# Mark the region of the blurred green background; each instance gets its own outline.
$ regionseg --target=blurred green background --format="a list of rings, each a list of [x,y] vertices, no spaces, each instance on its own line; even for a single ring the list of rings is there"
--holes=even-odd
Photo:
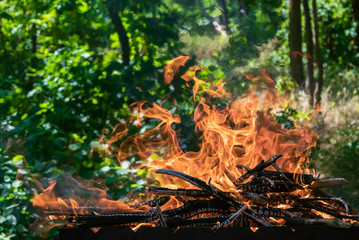
[[[178,76],[169,86],[163,83],[163,68],[168,60],[183,54],[191,56],[188,66],[196,63],[206,68],[198,75],[209,82],[224,79],[227,83],[226,88],[234,96],[242,94],[249,84],[244,75],[249,72],[255,74],[265,67],[276,82],[278,90],[293,101],[277,118],[283,125],[309,117],[313,109],[309,92],[297,80],[290,68],[291,56],[290,30],[290,10],[298,13],[300,22],[295,24],[302,30],[297,38],[305,57],[300,58],[303,69],[304,77],[312,75],[306,66],[314,58],[313,84],[317,86],[321,75],[319,66],[323,66],[323,84],[321,96],[321,111],[317,116],[313,127],[318,131],[319,139],[318,147],[310,155],[317,170],[326,176],[344,177],[351,183],[344,187],[330,191],[359,208],[359,114],[359,60],[359,18],[358,0],[304,0],[296,10],[292,5],[298,1],[266,0],[140,0],[136,1],[124,0],[1,0],[0,5],[0,229],[0,239],[31,239],[40,237],[28,227],[37,217],[32,207],[32,198],[38,190],[32,178],[52,179],[65,173],[72,174],[88,179],[103,179],[109,188],[108,195],[114,199],[122,198],[131,191],[144,191],[145,183],[141,178],[143,172],[131,172],[117,163],[117,159],[99,154],[91,149],[100,149],[99,138],[102,133],[109,134],[116,124],[129,116],[128,106],[139,99],[158,103],[169,96],[170,101],[163,106],[179,114],[182,120],[181,144],[184,150],[196,150],[198,141],[193,131],[192,114],[194,110],[192,94]],[[308,32],[314,32],[314,43],[320,50],[312,54],[307,36]],[[57,237],[57,229],[53,229],[48,238]],[[176,99],[176,105],[170,104],[172,99]]]

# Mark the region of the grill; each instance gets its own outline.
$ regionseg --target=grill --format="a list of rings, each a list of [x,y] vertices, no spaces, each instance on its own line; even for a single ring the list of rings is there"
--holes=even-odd
[[[324,240],[357,239],[359,235],[359,227],[353,227],[346,229],[333,228],[325,226],[301,226],[294,230],[287,227],[261,227],[255,233],[248,228],[229,228],[221,229],[216,232],[211,231],[210,229],[198,228],[182,228],[175,232],[166,228],[161,228],[141,227],[135,233],[130,227],[103,227],[96,233],[90,228],[76,228],[60,227],[59,232],[59,240],[98,240],[102,239],[111,240],[151,240],[153,239],[160,240],[164,239],[169,240],[230,240],[238,239],[251,240],[278,240],[282,239],[289,240]]]

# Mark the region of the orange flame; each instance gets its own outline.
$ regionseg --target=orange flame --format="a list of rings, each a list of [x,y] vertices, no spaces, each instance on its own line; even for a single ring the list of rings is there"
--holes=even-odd
[[[186,82],[194,81],[193,95],[208,95],[208,98],[201,97],[195,111],[193,120],[196,124],[196,131],[202,133],[200,149],[198,152],[184,152],[179,145],[179,131],[173,130],[172,125],[181,123],[180,117],[154,103],[153,106],[143,101],[131,105],[135,116],[130,122],[142,127],[143,122],[149,119],[156,119],[160,121],[157,126],[140,134],[136,134],[125,139],[117,150],[117,156],[120,161],[137,154],[145,161],[137,167],[146,166],[155,176],[162,186],[170,186],[174,182],[169,178],[156,175],[155,170],[162,168],[173,169],[201,179],[207,181],[211,178],[214,186],[224,191],[237,192],[233,183],[242,173],[235,168],[238,163],[253,168],[261,161],[269,159],[276,154],[284,155],[276,164],[283,170],[298,173],[304,172],[303,164],[307,159],[307,152],[315,145],[316,141],[311,129],[297,125],[295,129],[287,130],[276,121],[273,114],[285,100],[278,95],[275,87],[275,83],[264,69],[262,76],[257,77],[247,76],[257,87],[251,87],[245,95],[229,103],[224,107],[219,107],[210,103],[211,98],[231,97],[229,93],[224,90],[224,83],[220,81],[204,90],[199,91],[200,86],[206,87],[207,83],[195,76],[199,66],[191,67],[182,77]],[[124,137],[126,129],[116,135],[107,142],[110,149],[112,143],[118,139],[118,134]],[[189,187],[188,183],[182,183],[182,187]]]
[[[178,57],[173,59],[168,62],[164,69],[164,80],[165,84],[169,84],[171,83],[173,79],[175,74],[179,71],[180,66],[184,66],[186,62],[189,58],[188,56],[180,56]]]
[[[177,187],[193,187],[188,183],[167,177],[156,175],[155,171],[160,168],[173,169],[206,181],[211,180],[211,184],[222,191],[231,192],[234,196],[241,198],[233,183],[237,179],[244,173],[236,168],[237,163],[252,168],[263,160],[268,160],[276,154],[283,154],[282,158],[277,161],[277,165],[284,171],[297,173],[308,172],[304,165],[307,160],[307,152],[317,143],[313,133],[308,127],[296,125],[294,129],[287,130],[275,120],[274,113],[287,101],[276,93],[275,84],[265,69],[260,77],[246,76],[255,84],[242,96],[233,101],[230,94],[224,90],[225,83],[220,80],[215,84],[210,84],[196,77],[196,71],[201,70],[199,66],[193,66],[181,77],[188,83],[194,81],[193,92],[194,100],[198,99],[193,119],[196,125],[195,132],[202,132],[200,150],[196,152],[192,151],[186,152],[181,149],[179,142],[179,130],[174,130],[172,125],[181,123],[180,115],[174,114],[155,103],[151,104],[144,101],[136,102],[130,106],[133,112],[133,117],[126,122],[117,125],[106,144],[108,152],[116,151],[118,160],[122,161],[137,154],[143,161],[133,168],[147,167],[152,173],[161,186],[172,188],[175,182]],[[123,202],[107,199],[106,187],[96,187],[90,180],[89,184],[75,182],[78,191],[71,191],[69,196],[61,196],[55,192],[56,182],[51,182],[50,186],[34,197],[33,205],[49,211],[55,210],[63,214],[62,218],[69,211],[75,215],[88,213],[92,205],[102,209],[131,212],[140,211],[130,208],[130,205]],[[190,57],[181,56],[168,62],[164,70],[165,83],[170,83],[174,76]],[[128,124],[143,126],[147,120],[156,120],[157,124],[154,128],[126,137],[129,131]],[[183,204],[171,196],[171,200],[161,207],[162,211]],[[227,103],[223,108],[212,104],[213,98],[223,98]],[[89,197],[81,198],[81,191],[91,192]],[[117,149],[114,145],[118,140],[122,141]],[[51,215],[51,220],[57,217]]]
[[[94,187],[95,183],[93,181],[79,182],[72,178],[67,179],[69,190],[62,186],[58,188],[62,190],[56,190],[57,184],[55,181],[51,181],[49,186],[33,198],[33,207],[42,209],[43,211],[42,215],[46,215],[45,220],[51,221],[48,223],[44,222],[40,219],[32,226],[44,237],[46,237],[46,233],[52,228],[64,224],[66,221],[66,216],[74,214],[75,216],[83,214],[88,214],[91,212],[96,212],[104,214],[109,213],[116,213],[124,211],[127,212],[135,212],[139,211],[132,208],[127,204],[120,200],[115,201],[107,198],[106,189],[103,185],[101,188]]]

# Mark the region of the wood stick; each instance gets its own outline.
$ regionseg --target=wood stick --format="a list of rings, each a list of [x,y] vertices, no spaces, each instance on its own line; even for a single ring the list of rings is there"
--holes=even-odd
[[[316,189],[320,188],[335,187],[347,184],[349,183],[343,178],[329,178],[327,179],[317,179],[313,184],[309,186],[309,188]]]
[[[313,196],[318,197],[323,197],[336,198],[336,197],[323,191],[322,189],[313,189],[312,192]],[[345,203],[347,204],[349,208],[349,212],[352,214],[358,214],[358,211],[354,208],[347,202]]]
[[[294,173],[284,172],[283,173],[287,179],[288,178],[290,181],[297,182],[307,185],[312,184],[312,183],[315,179],[316,178],[312,175],[308,174],[297,173],[299,174]],[[272,180],[285,180],[285,179],[280,172],[276,171],[273,171],[263,170],[256,173],[255,172],[255,176],[262,177],[260,176],[266,177]],[[247,167],[240,165],[236,165],[237,168],[242,168],[247,169],[247,171],[251,169]]]
[[[311,209],[317,210],[317,211],[325,213],[337,218],[344,219],[349,219],[358,220],[358,217],[354,215],[348,214],[347,214],[336,209],[330,208],[319,202],[315,203],[311,202],[307,202],[300,199],[296,199],[296,202],[299,203],[304,207]]]
[[[332,207],[340,210],[346,213],[350,213],[349,204],[340,198],[330,197],[319,197],[317,198],[302,198],[301,201],[322,201],[326,203]]]
[[[271,217],[278,217],[285,216],[282,211],[283,210],[279,208],[263,207],[251,207],[251,208],[256,214],[260,216]]]
[[[170,200],[170,196],[163,196],[165,197],[161,197],[153,199],[148,201],[135,204],[130,206],[132,208],[138,208],[142,206],[147,205],[151,207],[154,207],[158,205],[161,206],[168,202]]]
[[[293,200],[293,198],[295,198],[297,197],[289,194],[272,194],[269,196],[263,194],[250,192],[244,192],[246,193],[242,193],[241,195],[244,201],[251,201],[251,204],[261,205],[265,205],[270,204],[270,205],[287,204]]]
[[[160,206],[157,204],[156,209],[157,215],[159,216],[159,220],[161,227],[165,228],[166,227],[167,227],[166,223],[161,210]]]
[[[248,192],[246,193],[242,193],[241,196],[242,197],[244,201],[249,201],[253,204],[260,205],[265,205],[269,203],[269,197],[265,196],[261,194]]]
[[[210,197],[210,194],[207,192],[202,190],[194,189],[183,189],[179,188],[177,189],[173,189],[158,187],[149,187],[148,190],[148,192],[161,195],[168,195],[181,196],[196,197],[194,198],[203,197]]]
[[[288,178],[275,162],[271,163],[271,164],[279,173],[282,177],[290,183],[293,183],[293,181]]]
[[[226,220],[212,228],[212,230],[218,230],[218,229],[223,227],[227,227],[232,224],[233,224],[234,220],[238,218],[238,216],[240,216],[243,212],[243,211],[247,209],[248,207],[249,206],[245,205],[244,206],[231,216]]]
[[[228,196],[224,193],[216,189],[212,186],[207,185],[205,182],[199,179],[185,174],[174,170],[162,169],[158,169],[156,173],[172,175],[180,178],[198,187],[207,192],[211,195],[235,207],[239,209],[243,207],[243,204],[241,204],[236,201],[232,198]],[[271,224],[266,221],[258,216],[253,212],[248,209],[243,213],[247,216],[250,217],[259,223],[265,226],[271,226]]]
[[[234,182],[234,183],[236,186],[242,183],[243,182],[255,173],[261,171],[267,167],[271,165],[278,159],[283,156],[281,155],[275,155],[275,156],[270,159],[271,160],[265,161],[267,162],[262,161],[255,167],[254,168],[249,170]]]
[[[302,189],[303,188],[299,185],[281,182],[276,182],[272,185],[267,183],[256,183],[248,182],[250,183],[237,185],[237,189],[241,192],[266,193],[270,192],[273,193],[286,192],[290,192],[298,189]]]
[[[230,205],[218,199],[212,199],[210,200],[201,200],[187,201],[183,206],[173,209],[171,209],[163,211],[163,214],[166,218],[176,216],[180,216],[183,218],[187,218],[192,217],[201,213],[213,212],[230,213],[229,206]]]

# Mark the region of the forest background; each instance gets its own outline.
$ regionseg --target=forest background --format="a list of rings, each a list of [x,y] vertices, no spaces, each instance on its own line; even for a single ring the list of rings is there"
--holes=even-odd
[[[181,148],[186,151],[198,149],[198,137],[194,131],[192,116],[194,109],[192,94],[178,76],[170,84],[163,84],[163,68],[170,59],[186,54],[192,58],[187,64],[195,63],[206,68],[198,74],[203,80],[217,82],[220,78],[227,82],[226,88],[234,96],[241,95],[250,84],[244,75],[249,73],[256,75],[266,68],[274,82],[279,92],[291,99],[291,105],[284,106],[275,118],[285,127],[312,118],[314,109],[320,110],[312,126],[317,130],[319,139],[317,148],[310,153],[311,165],[324,175],[336,177],[344,177],[350,182],[347,186],[331,191],[359,208],[359,67],[359,0],[259,0],[255,1],[245,0],[117,0],[1,0],[0,5],[0,239],[31,239],[40,237],[29,226],[38,217],[32,206],[32,198],[39,189],[34,182],[34,178],[45,180],[59,178],[65,173],[88,179],[103,179],[109,189],[107,194],[114,199],[125,199],[126,193],[144,191],[145,183],[141,178],[146,172],[128,170],[113,157],[100,154],[102,145],[98,143],[101,134],[109,134],[116,124],[129,116],[128,108],[131,103],[141,100],[160,102],[166,99],[176,99],[176,104],[163,105],[181,116]],[[57,228],[49,232],[49,238],[56,238]]]

